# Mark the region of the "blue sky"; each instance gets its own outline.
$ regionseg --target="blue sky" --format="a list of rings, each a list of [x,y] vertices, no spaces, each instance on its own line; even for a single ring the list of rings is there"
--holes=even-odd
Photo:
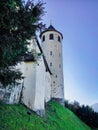
[[[53,25],[56,29],[62,33],[64,38],[62,43],[63,45],[63,62],[64,78],[65,98],[71,101],[75,100],[80,102],[80,104],[86,104],[90,105],[94,103],[98,102],[98,0],[43,0],[43,2],[46,2],[45,9],[46,13],[43,18],[43,22],[47,25],[47,28],[50,24],[50,20],[52,20]]]

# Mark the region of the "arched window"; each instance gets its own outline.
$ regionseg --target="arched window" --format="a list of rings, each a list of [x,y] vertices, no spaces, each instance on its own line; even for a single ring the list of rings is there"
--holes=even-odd
[[[50,66],[52,66],[52,62],[50,62]]]
[[[55,84],[55,81],[52,82]]]
[[[60,43],[60,36],[58,36],[58,40]]]
[[[50,51],[50,55],[52,55],[52,51]]]
[[[59,68],[61,68],[61,64],[59,64]]]
[[[61,55],[61,53],[59,53],[59,58]]]
[[[50,40],[53,40],[54,38],[53,34],[50,34],[49,37]]]
[[[45,41],[45,34],[42,39],[42,41]]]

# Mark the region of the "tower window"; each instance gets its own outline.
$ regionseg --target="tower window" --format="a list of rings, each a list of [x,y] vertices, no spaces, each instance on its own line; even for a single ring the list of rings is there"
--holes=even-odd
[[[61,64],[59,64],[59,68],[61,68]]]
[[[55,84],[55,81],[52,82]]]
[[[52,55],[52,51],[50,51],[50,55]]]
[[[49,37],[49,39],[53,40],[54,39],[53,34],[50,34]]]
[[[52,62],[51,61],[50,66],[52,66]]]
[[[42,41],[45,41],[45,34],[42,39]]]
[[[58,40],[60,43],[60,36],[58,36]]]

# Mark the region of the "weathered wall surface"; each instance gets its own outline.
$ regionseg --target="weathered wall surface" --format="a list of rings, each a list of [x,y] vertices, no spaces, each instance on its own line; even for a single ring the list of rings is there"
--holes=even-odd
[[[47,101],[51,100],[51,76],[49,72],[46,72],[45,75],[45,102],[49,102]]]
[[[22,89],[22,82],[19,82],[21,83],[15,86],[9,86],[5,88],[0,87],[0,100],[8,104],[10,104],[19,103],[21,91]]]
[[[42,116],[45,114],[45,101],[49,101],[51,96],[50,97],[51,93],[51,91],[50,84],[51,86],[50,73],[45,71],[47,70],[46,69],[44,63],[43,58],[41,55],[37,62],[25,62],[24,73],[25,78],[24,79],[24,85],[23,94],[23,98],[22,100],[25,105],[36,112],[38,112],[36,113]]]
[[[24,69],[24,74],[23,74],[25,78],[24,79],[24,86],[22,96],[22,102],[31,109],[35,108],[34,107],[35,96],[36,88],[36,63],[32,61],[33,62],[29,61],[31,62],[25,62]]]
[[[43,55],[42,55],[38,46],[36,42],[37,41],[32,40],[32,42],[34,42],[34,44],[33,46],[31,42],[32,48],[33,49],[34,49],[36,54],[34,55],[39,54],[41,54],[38,58],[37,56],[37,60],[36,62],[32,61],[28,61],[24,63],[24,74],[23,74],[25,77],[24,81],[23,98],[23,103],[31,109],[35,111],[35,112],[41,116],[43,116],[45,113],[45,100],[46,102],[50,100],[51,94],[51,87],[50,89],[51,85],[50,74],[49,72],[46,72],[46,67],[44,62]]]
[[[45,99],[44,101],[45,97],[45,68],[42,56],[41,56],[39,60],[37,61],[36,68],[36,79],[35,83],[36,81],[35,95],[34,106],[33,110],[37,112],[39,115],[43,115],[45,112],[44,103]]]
[[[19,103],[21,91],[22,91],[23,84],[23,80],[20,81],[20,80],[16,82],[20,83],[16,85],[12,84],[14,85],[9,85],[5,88],[1,86],[3,85],[0,85],[0,100],[4,100],[2,101],[8,104],[10,104]],[[18,66],[17,64],[16,69],[19,69],[23,74],[24,70],[24,63],[22,62],[20,63],[18,63]]]

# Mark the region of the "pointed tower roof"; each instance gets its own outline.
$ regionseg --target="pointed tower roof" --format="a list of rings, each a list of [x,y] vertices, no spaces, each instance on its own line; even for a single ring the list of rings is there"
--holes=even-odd
[[[63,36],[62,33],[61,33],[55,29],[52,25],[51,23],[50,25],[45,31],[41,32],[40,37],[41,37],[43,33],[50,31],[54,31],[59,33],[61,36],[63,40]]]
[[[53,31],[57,30],[51,25],[47,28],[47,32],[49,30]]]

